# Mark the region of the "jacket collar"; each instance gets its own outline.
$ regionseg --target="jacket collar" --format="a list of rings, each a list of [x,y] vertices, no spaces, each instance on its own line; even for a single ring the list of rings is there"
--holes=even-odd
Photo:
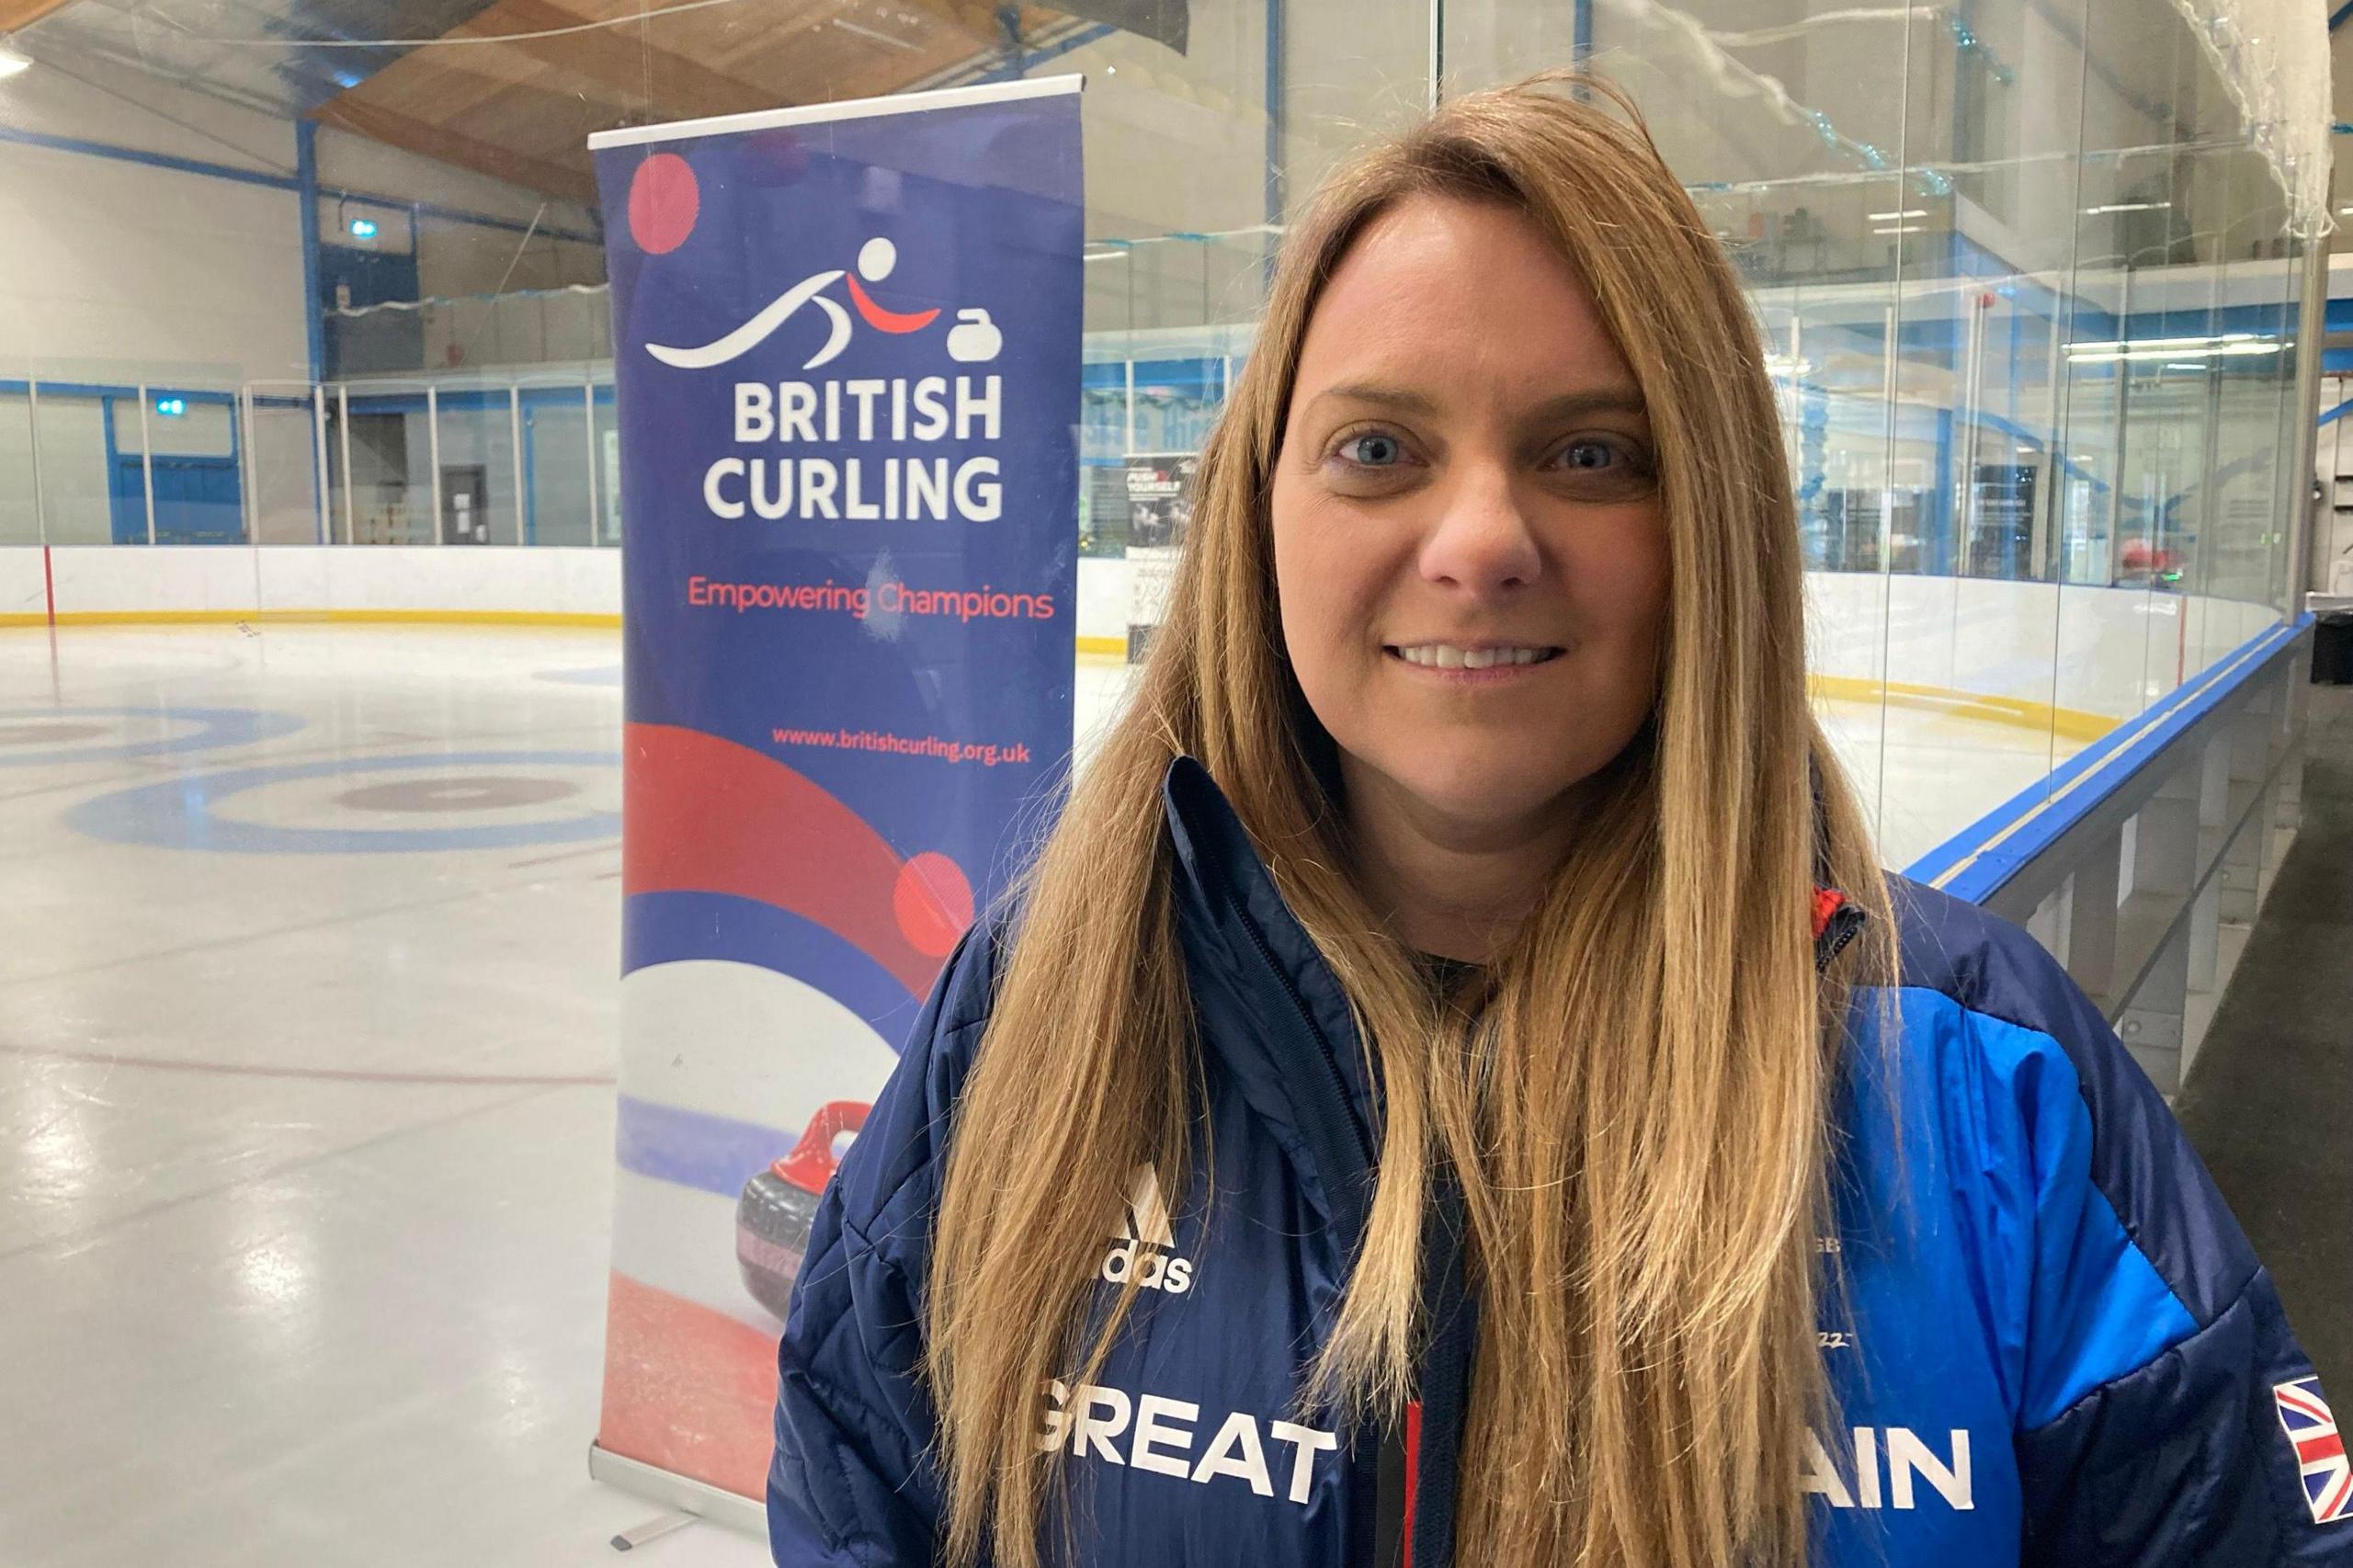
[[[1298,1133],[1322,1175],[1352,1188],[1368,1174],[1380,1124],[1352,1011],[1338,982],[1288,906],[1231,806],[1201,763],[1180,756],[1164,777],[1164,805],[1174,854],[1178,926],[1202,1018],[1202,1035],[1261,1114]]]
[[[1208,768],[1190,756],[1178,756],[1166,771],[1162,795],[1175,858],[1179,929],[1195,978],[1217,985],[1246,1028],[1204,1028],[1203,1034],[1261,1110],[1296,1128],[1329,1169],[1353,1170],[1352,1159],[1368,1164],[1380,1137],[1377,1100],[1349,1006],[1340,984],[1280,895],[1271,874]],[[1816,969],[1825,968],[1855,936],[1863,920],[1861,911],[1837,891],[1817,885],[1811,911]],[[1327,1072],[1350,1127],[1315,1125],[1343,1119],[1318,1100],[1316,1076]]]

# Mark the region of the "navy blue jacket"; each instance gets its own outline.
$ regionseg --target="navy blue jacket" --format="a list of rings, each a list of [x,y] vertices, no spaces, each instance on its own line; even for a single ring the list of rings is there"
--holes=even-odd
[[[2270,1283],[2165,1105],[2063,970],[2015,926],[1915,884],[1897,882],[1901,991],[1858,996],[1836,1235],[1851,1314],[1821,1333],[1840,1416],[1811,1450],[1816,1563],[1867,1565],[2353,1565],[2353,1473]],[[1378,1112],[1345,1000],[1204,770],[1179,761],[1165,789],[1188,981],[1199,1016],[1213,1170],[1176,1195],[1135,1172],[1123,1233],[1074,1265],[1113,1283],[1142,1270],[1139,1312],[1094,1386],[1054,1385],[1041,1404],[1041,1438],[1079,1470],[1086,1563],[1330,1564],[1452,1563],[1453,1486],[1474,1314],[1447,1267],[1418,1405],[1401,1433],[1356,1435],[1297,1422],[1298,1370],[1325,1333],[1369,1201]],[[880,1102],[824,1199],[784,1335],[768,1508],[773,1552],[782,1568],[928,1563],[939,1517],[932,1405],[918,1377],[920,1312],[949,1116],[985,1024],[1002,929],[990,927],[953,957]]]

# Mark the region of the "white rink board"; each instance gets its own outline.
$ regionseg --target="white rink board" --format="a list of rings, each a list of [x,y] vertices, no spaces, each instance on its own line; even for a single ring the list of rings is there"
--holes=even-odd
[[[1808,574],[1810,665],[1818,675],[2046,704],[2084,713],[2125,719],[2278,619],[2270,606],[2129,588],[1931,577]],[[185,547],[71,546],[50,551],[60,616],[400,615],[618,617],[621,609],[619,551],[581,547],[351,546]],[[1080,559],[1073,635],[1094,642],[1125,638],[1131,568],[1123,559]],[[0,617],[41,615],[46,603],[40,547],[0,547]]]

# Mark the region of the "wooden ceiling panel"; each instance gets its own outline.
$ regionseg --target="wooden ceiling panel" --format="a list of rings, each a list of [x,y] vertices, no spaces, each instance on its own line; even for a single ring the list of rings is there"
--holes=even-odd
[[[431,123],[375,105],[352,101],[348,93],[324,106],[315,118],[366,137],[540,191],[593,204],[597,199],[594,179],[584,157],[575,166],[533,157],[509,148],[472,140]]]
[[[629,36],[631,29],[617,28],[559,37],[521,40],[494,49],[474,49],[469,52],[520,56],[538,62],[564,75],[604,85],[620,102],[658,108],[666,114],[726,114],[775,107],[771,94],[667,47],[657,47]],[[491,12],[455,30],[486,36],[516,31],[548,32],[591,19],[554,0],[504,0]]]
[[[594,183],[585,139],[597,130],[886,94],[946,73],[1003,48],[1003,31],[986,0],[770,0],[645,17],[638,0],[500,0],[446,36],[510,41],[419,47],[335,97],[318,113],[322,121],[552,194],[594,200]],[[1020,14],[1025,37],[1068,24],[1061,13],[1027,6]],[[517,38],[608,19],[618,25],[554,37]]]
[[[0,35],[12,33],[31,25],[68,4],[71,0],[0,0]]]

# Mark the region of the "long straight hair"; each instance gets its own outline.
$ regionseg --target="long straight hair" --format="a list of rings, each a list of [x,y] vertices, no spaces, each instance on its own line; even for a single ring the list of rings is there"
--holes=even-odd
[[[1070,1477],[1040,1443],[1048,1382],[1093,1376],[1134,1305],[1133,1280],[1106,1307],[1090,1262],[1118,1230],[1127,1175],[1147,1161],[1182,1192],[1199,1101],[1200,1060],[1177,937],[1159,787],[1172,757],[1190,754],[1208,767],[1348,998],[1385,1091],[1376,1192],[1336,1319],[1301,1381],[1301,1397],[1351,1421],[1394,1419],[1412,1386],[1422,1322],[1422,1226],[1438,1171],[1461,1183],[1481,1319],[1457,1504],[1460,1561],[1705,1568],[1804,1561],[1806,1441],[1827,1400],[1816,1338],[1834,1096],[1849,984],[1892,973],[1886,892],[1858,810],[1807,706],[1799,540],[1779,429],[1755,326],[1733,270],[1624,97],[1594,78],[1557,73],[1458,99],[1339,170],[1285,240],[1261,329],[1199,465],[1191,539],[1135,699],[1086,772],[1036,863],[984,1037],[955,1116],[926,1296],[926,1372],[938,1411],[947,1560],[1032,1568],[1050,1554]],[[1267,499],[1306,328],[1324,285],[1374,217],[1420,194],[1507,205],[1535,224],[1574,267],[1641,385],[1654,438],[1673,564],[1659,691],[1643,733],[1598,780],[1585,832],[1493,964],[1477,1009],[1443,1006],[1349,876],[1347,840],[1280,632]],[[1817,878],[1877,918],[1830,973],[1818,975],[1809,936]]]

